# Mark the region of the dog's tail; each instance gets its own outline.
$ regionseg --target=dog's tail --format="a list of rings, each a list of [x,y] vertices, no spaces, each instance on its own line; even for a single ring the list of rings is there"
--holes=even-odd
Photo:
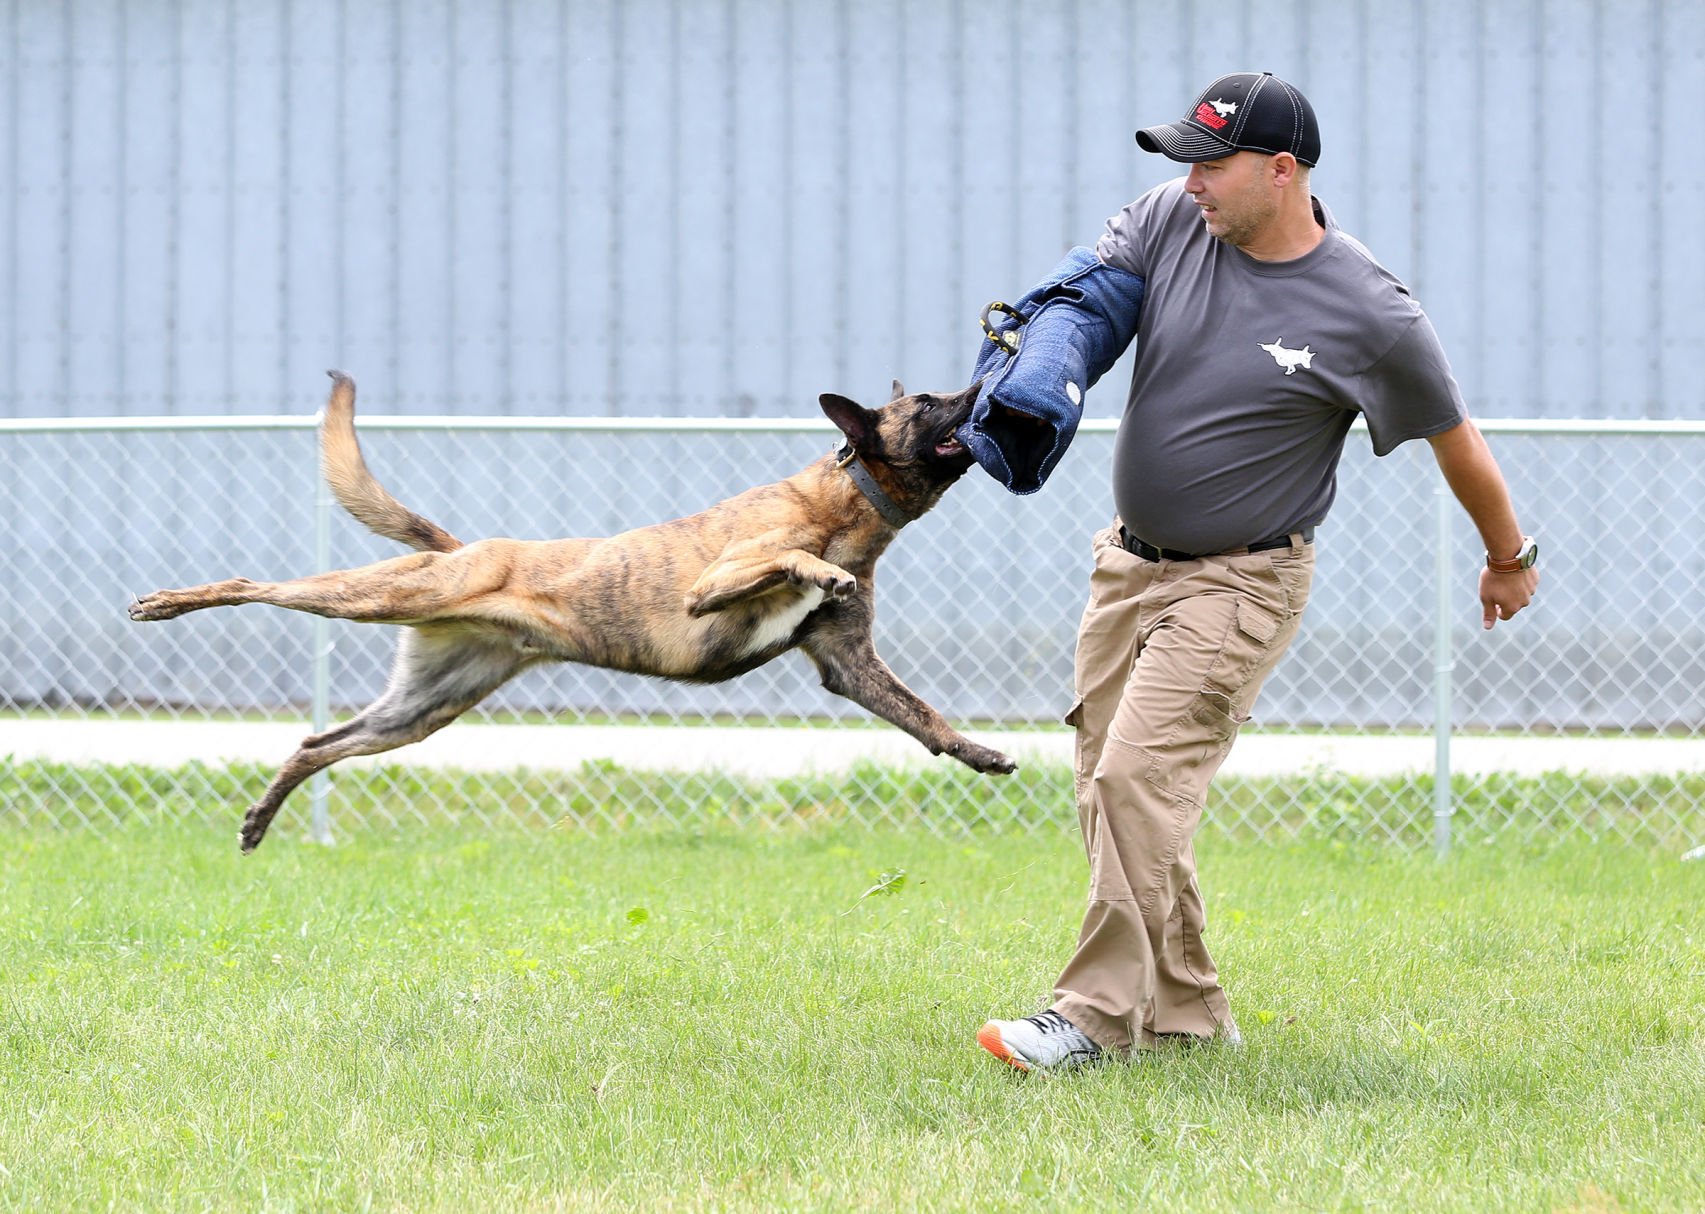
[[[336,498],[349,513],[375,533],[422,551],[451,552],[461,547],[463,543],[432,522],[404,507],[373,477],[363,457],[354,426],[355,383],[346,374],[335,370],[328,372],[334,383],[320,425],[322,473]]]

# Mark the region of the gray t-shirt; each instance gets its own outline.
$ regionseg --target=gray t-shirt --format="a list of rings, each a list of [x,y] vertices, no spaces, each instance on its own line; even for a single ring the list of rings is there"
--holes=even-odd
[[[1147,284],[1138,329],[1138,355],[1113,460],[1114,503],[1129,532],[1152,544],[1195,553],[1222,552],[1320,523],[1332,505],[1345,436],[1357,412],[1366,416],[1376,456],[1386,454],[1405,441],[1445,432],[1468,416],[1434,329],[1406,288],[1315,203],[1325,236],[1312,252],[1288,262],[1262,262],[1209,235],[1180,178],[1151,190],[1110,220],[1095,250],[1104,263],[1141,275]]]

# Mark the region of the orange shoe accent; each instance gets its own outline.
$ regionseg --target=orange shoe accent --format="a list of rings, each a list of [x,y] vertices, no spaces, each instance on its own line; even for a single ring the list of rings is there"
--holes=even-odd
[[[984,1025],[979,1031],[976,1038],[979,1046],[1017,1070],[1028,1072],[1030,1067],[1018,1058],[1003,1042],[998,1027],[992,1022]]]

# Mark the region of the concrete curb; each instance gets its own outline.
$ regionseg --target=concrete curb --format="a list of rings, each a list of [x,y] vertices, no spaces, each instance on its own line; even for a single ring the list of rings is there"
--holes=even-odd
[[[498,725],[458,723],[416,745],[347,765],[384,764],[483,771],[566,770],[601,761],[639,770],[715,770],[761,778],[846,770],[862,760],[902,768],[938,762],[910,738],[894,730],[819,725],[793,727],[693,726]],[[75,764],[101,763],[172,767],[193,761],[279,763],[309,731],[305,723],[25,719],[0,722],[0,755]],[[1705,772],[1705,739],[1465,736],[1452,740],[1452,771],[1473,776],[1502,771],[1527,776],[1558,772],[1603,776]],[[1249,731],[1240,738],[1223,770],[1229,775],[1258,776],[1333,773],[1369,777],[1432,771],[1435,741],[1429,736],[1365,736]],[[1068,731],[985,731],[972,731],[976,740],[1003,750],[1023,764],[1071,764],[1074,735]]]

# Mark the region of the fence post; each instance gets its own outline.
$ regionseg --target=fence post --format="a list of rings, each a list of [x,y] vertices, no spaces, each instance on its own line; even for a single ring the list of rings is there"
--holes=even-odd
[[[331,646],[329,621],[324,616],[314,615],[312,629],[312,730],[317,734],[327,730],[329,722],[329,658]],[[314,567],[316,572],[328,572],[330,568],[330,518],[332,498],[316,457],[314,464]],[[310,838],[312,842],[329,845],[334,842],[329,821],[329,774],[323,771],[310,778]]]
[[[1436,857],[1442,859],[1447,855],[1451,841],[1451,817],[1453,813],[1450,758],[1453,658],[1451,636],[1452,597],[1451,590],[1451,526],[1454,515],[1451,496],[1441,473],[1435,487],[1435,587],[1436,591],[1434,692],[1435,696],[1434,846]]]

